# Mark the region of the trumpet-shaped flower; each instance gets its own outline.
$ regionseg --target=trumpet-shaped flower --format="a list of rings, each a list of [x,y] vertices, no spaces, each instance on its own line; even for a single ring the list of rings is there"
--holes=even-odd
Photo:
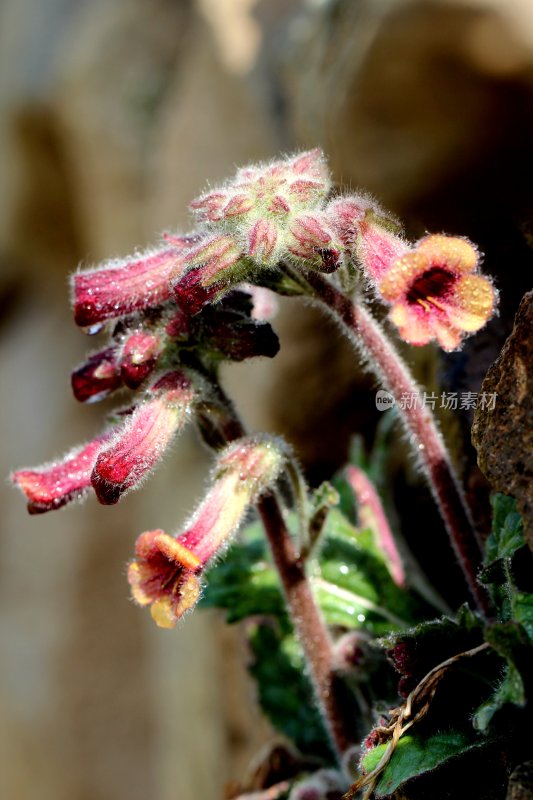
[[[286,448],[280,441],[271,437],[259,436],[236,440],[219,455],[212,486],[181,534],[175,538],[159,530],[146,532],[138,538],[135,552],[136,558],[129,566],[128,577],[134,599],[141,605],[150,605],[153,618],[160,627],[172,628],[178,619],[197,602],[201,589],[200,577],[206,567],[227,545],[243,520],[249,507],[257,500],[261,493],[271,488],[281,472],[286,460]]]
[[[473,245],[466,239],[441,235],[430,235],[421,240],[415,248],[395,261],[378,283],[378,289],[384,300],[391,305],[390,319],[398,327],[401,338],[412,344],[423,345],[435,338],[444,350],[450,351],[459,347],[464,336],[482,328],[491,316],[495,307],[496,293],[489,279],[477,273],[478,255]]]
[[[407,342],[414,345],[423,345],[435,338],[442,348],[448,351],[458,348],[464,336],[482,328],[494,312],[496,301],[496,293],[489,279],[479,273],[479,256],[475,248],[467,239],[442,235],[428,235],[411,247],[399,233],[397,223],[369,198],[350,196],[337,199],[328,204],[327,213],[336,232],[348,253],[361,264],[365,273],[381,298],[391,306],[390,319],[397,326],[400,336]]]

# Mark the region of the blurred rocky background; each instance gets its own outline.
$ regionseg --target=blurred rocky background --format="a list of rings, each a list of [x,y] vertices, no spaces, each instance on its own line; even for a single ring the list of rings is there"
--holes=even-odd
[[[510,331],[519,299],[531,285],[533,142],[533,5],[527,0],[62,0],[4,0],[0,7],[0,304],[1,470],[42,463],[97,432],[103,409],[77,406],[69,392],[69,372],[92,343],[74,328],[69,309],[67,275],[79,264],[89,264],[148,245],[164,229],[188,228],[186,203],[207,185],[231,174],[237,164],[308,146],[323,146],[340,185],[366,188],[406,221],[409,234],[415,238],[428,229],[468,235],[479,243],[502,295],[500,316],[459,354],[437,362],[432,347],[410,355],[421,379],[475,392]],[[172,634],[156,630],[147,614],[130,604],[124,572],[137,533],[156,526],[174,531],[202,492],[208,465],[205,454],[189,431],[148,486],[113,509],[92,503],[36,518],[27,517],[20,496],[2,486],[0,546],[0,796],[14,800],[219,800],[228,780],[239,776],[268,734],[244,675],[242,646],[237,632],[226,630],[215,615],[196,613]],[[352,375],[353,359],[331,327],[315,314],[286,302],[277,323],[283,349],[277,360],[228,368],[225,381],[250,427],[282,432],[292,441],[312,478],[326,477],[345,457],[349,433],[360,430],[370,439],[376,418],[370,379]],[[486,487],[467,450],[460,461],[482,522]],[[406,516],[402,529],[407,540],[426,533]],[[451,439],[471,421],[459,417],[449,422]],[[428,500],[418,498],[417,517],[433,514]],[[451,578],[439,570],[437,588]]]

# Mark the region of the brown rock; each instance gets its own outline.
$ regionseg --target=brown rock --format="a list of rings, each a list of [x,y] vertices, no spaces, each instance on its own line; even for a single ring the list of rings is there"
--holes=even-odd
[[[516,767],[510,777],[507,796],[507,800],[533,800],[533,761],[528,761]]]
[[[496,393],[496,400],[493,410],[488,403],[486,408],[477,407],[472,432],[472,440],[478,452],[478,464],[495,490],[516,497],[519,509],[524,519],[526,540],[533,551],[533,341],[531,335],[533,327],[533,290],[524,296],[517,313],[513,330],[496,361],[489,370],[483,383],[482,390],[487,396]]]

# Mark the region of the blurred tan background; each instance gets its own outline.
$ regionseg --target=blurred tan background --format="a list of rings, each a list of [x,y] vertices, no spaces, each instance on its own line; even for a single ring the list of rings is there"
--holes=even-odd
[[[502,294],[501,316],[458,357],[447,362],[448,374],[474,390],[510,328],[519,297],[531,284],[533,105],[533,4],[528,0],[66,0],[4,0],[0,7],[0,299],[1,473],[48,460],[99,430],[102,407],[79,407],[69,393],[69,371],[94,344],[75,329],[69,310],[67,276],[77,265],[127,253],[150,243],[163,229],[188,228],[187,201],[245,161],[275,157],[281,151],[319,145],[327,151],[337,182],[369,189],[406,221],[412,237],[431,229],[471,235],[487,253],[487,270],[495,275]],[[239,776],[269,731],[256,709],[252,689],[245,680],[238,632],[227,632],[214,614],[194,614],[172,634],[158,630],[129,600],[124,571],[137,533],[158,526],[173,532],[201,494],[209,462],[189,431],[148,485],[115,508],[101,508],[93,501],[40,517],[27,517],[20,496],[2,485],[0,547],[0,796],[9,800],[218,800],[228,779]],[[364,429],[374,416],[370,395],[355,391],[373,384],[349,373],[350,357],[331,328],[310,311],[285,303],[277,324],[284,352],[275,360],[227,369],[226,381],[249,425],[287,434],[312,476],[325,476],[343,460],[348,432]]]

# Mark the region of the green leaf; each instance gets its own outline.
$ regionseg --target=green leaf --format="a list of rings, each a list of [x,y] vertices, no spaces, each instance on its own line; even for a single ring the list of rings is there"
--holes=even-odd
[[[533,649],[525,628],[517,622],[513,621],[490,624],[485,631],[485,639],[507,662],[504,671],[504,676],[497,688],[485,702],[476,710],[473,720],[474,728],[484,732],[492,721],[495,714],[509,704],[521,708],[525,707],[527,699],[526,684],[530,682],[531,666],[533,655]]]
[[[253,662],[249,667],[250,672],[257,682],[260,703],[263,710],[275,728],[293,741],[302,753],[318,755],[330,759],[331,755],[327,736],[315,705],[312,690],[306,675],[304,661],[299,647],[294,637],[283,635],[275,626],[258,625],[250,637],[250,643],[254,658]]]
[[[434,769],[452,758],[460,756],[475,748],[485,745],[486,741],[480,741],[463,732],[451,730],[426,737],[418,734],[406,735],[400,739],[394,752],[389,762],[379,777],[375,789],[375,797],[380,798],[387,797],[397,790],[400,786],[409,780]],[[386,749],[387,745],[383,744],[376,747],[363,757],[362,765],[365,772],[370,772],[377,766]]]
[[[473,718],[473,724],[475,729],[481,732],[486,731],[492,721],[495,714],[508,704],[513,704],[520,707],[524,707],[525,703],[524,685],[520,674],[516,668],[508,664],[505,670],[505,675],[498,687],[492,694],[476,711]]]
[[[526,632],[531,643],[533,643],[533,593],[515,592],[512,599],[512,615],[514,620],[522,625]]]
[[[361,628],[380,635],[390,631],[408,627],[421,618],[423,610],[421,603],[407,592],[395,584],[391,577],[384,557],[372,532],[368,530],[360,531],[354,527],[338,509],[332,509],[326,522],[322,545],[318,558],[314,562],[310,573],[312,584],[328,622]]]
[[[511,497],[501,494],[496,494],[492,497],[493,517],[492,531],[486,542],[485,564],[489,565],[498,559],[507,559],[512,557],[516,551],[525,544],[522,519],[516,508],[516,501]]]

